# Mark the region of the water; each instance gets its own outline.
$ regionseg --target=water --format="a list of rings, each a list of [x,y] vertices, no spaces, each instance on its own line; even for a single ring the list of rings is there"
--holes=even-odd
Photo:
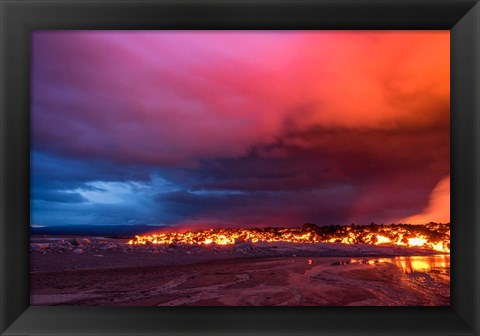
[[[428,273],[433,272],[438,274],[449,275],[450,273],[450,255],[431,255],[429,256],[404,256],[385,258],[352,259],[351,258],[350,263],[360,263],[373,265],[379,263],[392,263],[399,267],[405,274],[424,273]]]

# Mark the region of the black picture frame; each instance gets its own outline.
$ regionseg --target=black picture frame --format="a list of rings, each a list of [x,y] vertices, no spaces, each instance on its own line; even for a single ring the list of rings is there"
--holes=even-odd
[[[266,1],[230,0],[222,1],[184,0],[170,1],[98,0],[0,0],[1,48],[1,185],[0,248],[1,252],[0,331],[3,335],[210,335],[356,335],[360,334],[395,335],[479,335],[480,279],[479,221],[480,59],[480,3],[472,0],[336,0],[276,0]],[[30,203],[29,172],[29,50],[30,32],[39,29],[420,29],[447,29],[451,30],[451,261],[451,307],[145,307],[29,307],[29,207]]]

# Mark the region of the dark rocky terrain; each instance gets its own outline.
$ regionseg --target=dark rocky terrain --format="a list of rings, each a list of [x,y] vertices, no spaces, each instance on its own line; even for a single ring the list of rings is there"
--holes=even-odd
[[[240,243],[229,245],[198,245],[180,244],[158,245],[128,245],[127,240],[96,237],[41,237],[31,238],[31,305],[91,305],[114,306],[185,305],[421,305],[448,305],[450,294],[449,255],[425,249],[374,245],[326,243],[295,244],[291,243]]]

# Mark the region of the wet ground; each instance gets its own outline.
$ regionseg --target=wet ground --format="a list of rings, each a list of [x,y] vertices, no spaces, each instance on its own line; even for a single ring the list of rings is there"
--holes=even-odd
[[[403,250],[374,249],[362,246],[340,246],[336,244],[283,245],[251,246],[216,247],[202,248],[179,246],[154,249],[147,247],[143,250],[123,250],[121,244],[117,244],[117,248],[111,248],[111,242],[103,242],[82,247],[82,253],[73,253],[78,247],[63,251],[44,247],[32,250],[31,305],[82,305],[127,306],[192,305],[196,306],[217,305],[264,305],[321,306],[325,305],[344,306],[348,305],[371,306],[427,306],[450,305],[450,255],[436,255],[422,251],[423,255],[398,255]]]

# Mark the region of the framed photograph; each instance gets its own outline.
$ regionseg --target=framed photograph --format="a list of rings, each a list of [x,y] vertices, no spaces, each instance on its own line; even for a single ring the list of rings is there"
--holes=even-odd
[[[257,1],[5,1],[1,2],[1,264],[1,335],[89,334],[233,335],[396,334],[479,335],[479,262],[480,6],[477,1]]]

